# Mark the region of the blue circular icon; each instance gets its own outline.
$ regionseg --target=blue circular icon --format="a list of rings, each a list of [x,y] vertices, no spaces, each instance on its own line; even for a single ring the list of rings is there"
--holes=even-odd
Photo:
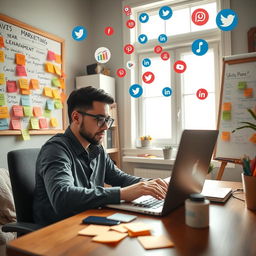
[[[146,35],[144,34],[140,34],[138,37],[138,39],[139,43],[144,44],[148,41],[148,39]]]
[[[232,30],[237,26],[238,22],[238,16],[236,12],[230,9],[223,9],[217,14],[216,19],[216,23],[219,28],[220,29],[224,31],[228,31]]]
[[[192,45],[192,52],[196,55],[201,56],[205,54],[208,50],[208,44],[205,40],[201,39],[198,39],[194,41]]]
[[[149,67],[151,64],[151,60],[148,58],[146,58],[142,60],[142,65],[145,67]]]
[[[167,87],[163,88],[162,92],[163,96],[168,97],[172,95],[172,89],[170,87]]]
[[[164,19],[162,20],[167,20],[171,18],[173,13],[171,8],[168,6],[164,6],[160,8],[159,13],[160,18]]]
[[[141,13],[139,16],[139,20],[141,23],[145,23],[148,22],[149,18],[149,15],[146,13]]]
[[[167,42],[167,36],[164,34],[160,34],[158,38],[158,40],[160,43],[164,43]]]
[[[87,36],[87,30],[82,26],[77,26],[73,28],[72,32],[72,36],[74,40],[79,41],[84,40]]]
[[[134,84],[130,86],[129,91],[130,95],[135,98],[137,98],[141,96],[143,92],[143,89],[141,85],[137,84]]]

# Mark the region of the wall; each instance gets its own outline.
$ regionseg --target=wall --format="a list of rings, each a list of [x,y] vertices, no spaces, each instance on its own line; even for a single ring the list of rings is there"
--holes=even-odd
[[[69,94],[74,88],[75,77],[79,75],[84,74],[84,70],[87,64],[91,62],[91,49],[90,37],[82,42],[77,42],[72,39],[71,33],[74,26],[82,25],[88,29],[88,34],[91,34],[90,15],[90,1],[78,0],[68,1],[70,0],[46,0],[42,1],[38,0],[0,0],[1,13],[43,30],[56,35],[65,39],[65,70],[67,77],[66,81],[67,89],[67,94]],[[7,168],[7,161],[6,156],[8,151],[16,149],[40,147],[45,141],[51,137],[47,135],[40,136],[38,135],[32,135],[30,141],[22,141],[19,136],[0,136],[0,167]]]

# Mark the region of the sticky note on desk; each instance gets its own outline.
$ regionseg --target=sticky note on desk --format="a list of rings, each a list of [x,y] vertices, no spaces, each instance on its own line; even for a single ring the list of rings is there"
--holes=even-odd
[[[87,226],[87,227],[83,229],[78,232],[79,235],[94,236],[99,235],[103,233],[108,231],[110,228],[110,226],[100,225],[91,225]]]
[[[129,229],[128,230],[128,233],[130,237],[142,236],[146,235],[150,235],[151,233],[150,234],[150,229],[151,229],[149,225],[148,225],[144,223],[137,222],[133,223],[125,224],[125,228]]]
[[[92,241],[104,243],[116,243],[120,241],[126,237],[127,235],[127,233],[122,233],[114,231],[108,231],[106,232],[105,232],[97,236],[93,237]]]
[[[115,231],[123,233],[127,233],[129,231],[125,228],[125,224],[118,224],[120,225],[115,225],[110,227],[110,229]]]
[[[152,249],[165,248],[169,248],[174,247],[174,243],[169,239],[164,236],[142,236],[137,238],[141,244],[145,249]]]

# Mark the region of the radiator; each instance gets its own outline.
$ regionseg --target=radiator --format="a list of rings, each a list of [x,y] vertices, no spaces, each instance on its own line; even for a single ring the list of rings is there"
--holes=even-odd
[[[134,168],[134,175],[137,176],[145,178],[165,178],[170,176],[171,171],[169,170],[154,169],[140,168]]]

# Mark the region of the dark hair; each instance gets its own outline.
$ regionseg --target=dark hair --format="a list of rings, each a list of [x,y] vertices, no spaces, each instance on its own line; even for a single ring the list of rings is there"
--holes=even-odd
[[[96,87],[88,86],[88,87],[84,87],[73,91],[69,96],[68,101],[67,99],[69,123],[70,122],[71,124],[72,120],[72,119],[71,115],[74,110],[82,108],[86,110],[91,109],[92,109],[92,105],[94,101],[104,102],[102,103],[110,104],[114,103],[114,101],[113,97],[104,91],[105,90],[94,88]]]

